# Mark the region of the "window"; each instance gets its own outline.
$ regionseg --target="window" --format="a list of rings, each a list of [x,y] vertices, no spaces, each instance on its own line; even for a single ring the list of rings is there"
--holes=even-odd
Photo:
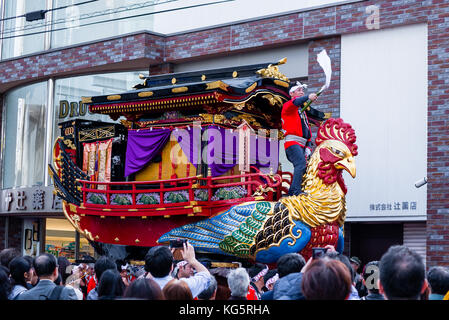
[[[26,13],[46,9],[46,0],[21,1],[13,0],[5,0],[5,16],[3,34],[2,59],[6,59],[44,50],[45,24],[45,20],[39,20],[31,22],[27,22],[25,17],[15,18]]]
[[[142,30],[149,30],[153,29],[153,18],[149,15],[133,18],[125,18],[146,13],[151,13],[154,9],[153,1],[139,1],[136,5],[136,1],[130,0],[98,0],[98,1],[82,5],[68,7],[64,9],[53,11],[52,35],[51,46],[53,48],[71,45],[115,36]],[[56,8],[78,3],[83,1],[63,0],[53,0],[53,7]]]
[[[45,252],[53,254],[57,257],[63,256],[73,262],[74,262],[76,258],[75,254],[76,242],[76,231],[67,219],[59,219],[47,218],[46,221],[45,244]],[[85,237],[80,237],[79,257],[81,258],[86,255],[94,257],[95,253],[93,248]]]
[[[147,71],[136,71],[132,72],[126,72],[83,76],[56,80],[55,83],[54,106],[54,121],[53,142],[60,134],[58,127],[59,123],[77,118],[87,119],[97,121],[114,122],[108,115],[94,114],[89,113],[87,106],[81,103],[81,98],[102,95],[121,93],[131,90],[133,86],[141,82],[138,77],[139,73],[147,74]]]
[[[44,169],[46,126],[46,107],[47,87],[46,82],[39,83],[13,90],[7,93],[5,97],[4,114],[5,119],[4,123],[5,127],[5,143],[3,153],[3,188],[7,188],[23,186],[24,187],[44,184]]]

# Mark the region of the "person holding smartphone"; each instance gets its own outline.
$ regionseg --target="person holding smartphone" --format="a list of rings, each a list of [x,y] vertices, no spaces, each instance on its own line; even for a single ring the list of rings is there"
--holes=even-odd
[[[173,279],[171,274],[175,265],[173,265],[174,259],[173,254],[176,249],[180,250],[183,259],[188,263],[197,271],[196,274],[188,278],[181,278],[180,281],[185,281],[191,291],[193,298],[197,297],[201,292],[209,286],[210,277],[209,279],[210,271],[196,259],[194,247],[188,242],[182,243],[182,248],[170,248],[166,246],[157,246],[150,249],[145,257],[145,270],[148,272],[147,277],[153,279],[160,287],[163,291],[164,286]]]

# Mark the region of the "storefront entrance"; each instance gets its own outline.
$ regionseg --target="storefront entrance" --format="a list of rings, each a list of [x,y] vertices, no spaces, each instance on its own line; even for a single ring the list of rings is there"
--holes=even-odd
[[[350,255],[359,257],[363,266],[370,261],[376,260],[380,260],[382,256],[388,249],[392,245],[403,245],[403,223],[351,223],[351,234]]]
[[[83,257],[88,256],[94,257],[94,249],[84,237],[79,237],[79,252],[77,257],[76,253],[77,239],[77,235],[76,231],[70,223],[66,219],[48,218],[46,219],[45,246],[45,252],[51,253],[57,257],[63,256],[69,259],[69,261],[73,262],[77,259],[83,259]]]

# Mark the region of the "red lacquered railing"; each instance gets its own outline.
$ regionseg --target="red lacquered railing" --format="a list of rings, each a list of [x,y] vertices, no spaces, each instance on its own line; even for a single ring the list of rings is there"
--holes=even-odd
[[[214,191],[221,188],[242,187],[246,189],[246,195],[240,199],[254,199],[254,194],[261,195],[267,200],[275,200],[272,194],[276,193],[276,198],[281,197],[282,187],[282,177],[280,174],[270,175],[264,174],[257,170],[257,172],[237,175],[216,177],[207,177],[197,176],[164,180],[148,181],[114,182],[103,182],[83,180],[76,180],[82,185],[81,190],[83,194],[83,204],[87,207],[133,208],[155,208],[163,206],[168,207],[183,205],[192,201],[200,202],[206,200],[199,200],[195,198],[195,190],[207,190],[207,201],[224,201],[222,200],[213,200]],[[177,191],[184,191],[188,194],[187,201],[174,203],[166,203],[163,195],[167,192],[175,192]],[[137,202],[137,198],[139,194],[159,194],[159,204],[142,204]],[[110,198],[115,195],[131,195],[131,204],[112,204]],[[88,202],[87,196],[90,194],[105,195],[105,204],[97,204]],[[223,180],[239,180],[241,181],[220,183]]]

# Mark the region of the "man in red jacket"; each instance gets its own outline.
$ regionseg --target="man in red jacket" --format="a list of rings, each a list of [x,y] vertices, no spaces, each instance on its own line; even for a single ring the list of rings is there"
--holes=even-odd
[[[301,191],[302,178],[306,169],[306,159],[311,153],[311,140],[312,134],[310,128],[309,121],[306,114],[307,110],[301,113],[300,112],[307,100],[315,101],[317,99],[317,95],[313,93],[308,96],[304,96],[304,90],[307,86],[298,82],[290,89],[289,93],[292,99],[284,103],[283,105],[281,117],[282,117],[282,128],[284,133],[285,139],[284,145],[287,158],[294,166],[294,170],[292,182],[288,194],[290,196],[299,195]]]

